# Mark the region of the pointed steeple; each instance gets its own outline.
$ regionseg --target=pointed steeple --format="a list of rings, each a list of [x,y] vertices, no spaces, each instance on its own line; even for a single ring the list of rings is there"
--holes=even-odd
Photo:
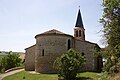
[[[74,36],[75,38],[80,40],[85,41],[85,31],[82,20],[80,9],[79,9],[76,23],[74,30]]]
[[[80,10],[79,8],[77,19],[75,27],[79,27],[84,29],[83,23]]]

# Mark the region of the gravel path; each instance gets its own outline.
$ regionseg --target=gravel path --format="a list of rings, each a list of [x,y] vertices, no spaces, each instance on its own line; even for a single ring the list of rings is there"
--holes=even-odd
[[[0,80],[1,80],[5,77],[19,72],[24,70],[25,69],[20,69],[18,70],[10,71],[10,72],[3,74],[0,75]]]

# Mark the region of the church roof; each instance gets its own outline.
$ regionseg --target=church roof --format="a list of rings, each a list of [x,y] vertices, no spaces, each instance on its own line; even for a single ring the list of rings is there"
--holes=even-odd
[[[47,31],[41,34],[66,34],[55,29],[53,29],[48,31]]]
[[[79,8],[77,19],[75,27],[77,27],[84,28],[82,19],[80,10]]]
[[[43,35],[48,35],[52,34],[57,35],[55,34],[62,35],[69,35],[62,32],[55,29],[53,29],[48,31],[47,31],[43,33],[36,35],[35,38],[38,36]],[[71,36],[70,34],[69,36]]]

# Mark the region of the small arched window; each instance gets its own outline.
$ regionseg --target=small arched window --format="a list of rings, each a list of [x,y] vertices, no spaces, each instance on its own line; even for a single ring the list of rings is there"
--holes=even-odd
[[[78,31],[76,31],[76,37],[78,37]]]
[[[83,51],[81,55],[84,56],[85,55]]]
[[[44,48],[42,51],[42,56],[44,56]]]
[[[81,30],[79,30],[79,37],[81,37]]]
[[[70,43],[71,45],[70,40],[70,39],[68,39],[68,51],[70,48]]]

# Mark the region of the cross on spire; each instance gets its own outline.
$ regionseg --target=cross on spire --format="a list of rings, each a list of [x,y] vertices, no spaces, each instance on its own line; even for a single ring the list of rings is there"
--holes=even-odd
[[[80,10],[80,5],[78,6],[79,8]]]

